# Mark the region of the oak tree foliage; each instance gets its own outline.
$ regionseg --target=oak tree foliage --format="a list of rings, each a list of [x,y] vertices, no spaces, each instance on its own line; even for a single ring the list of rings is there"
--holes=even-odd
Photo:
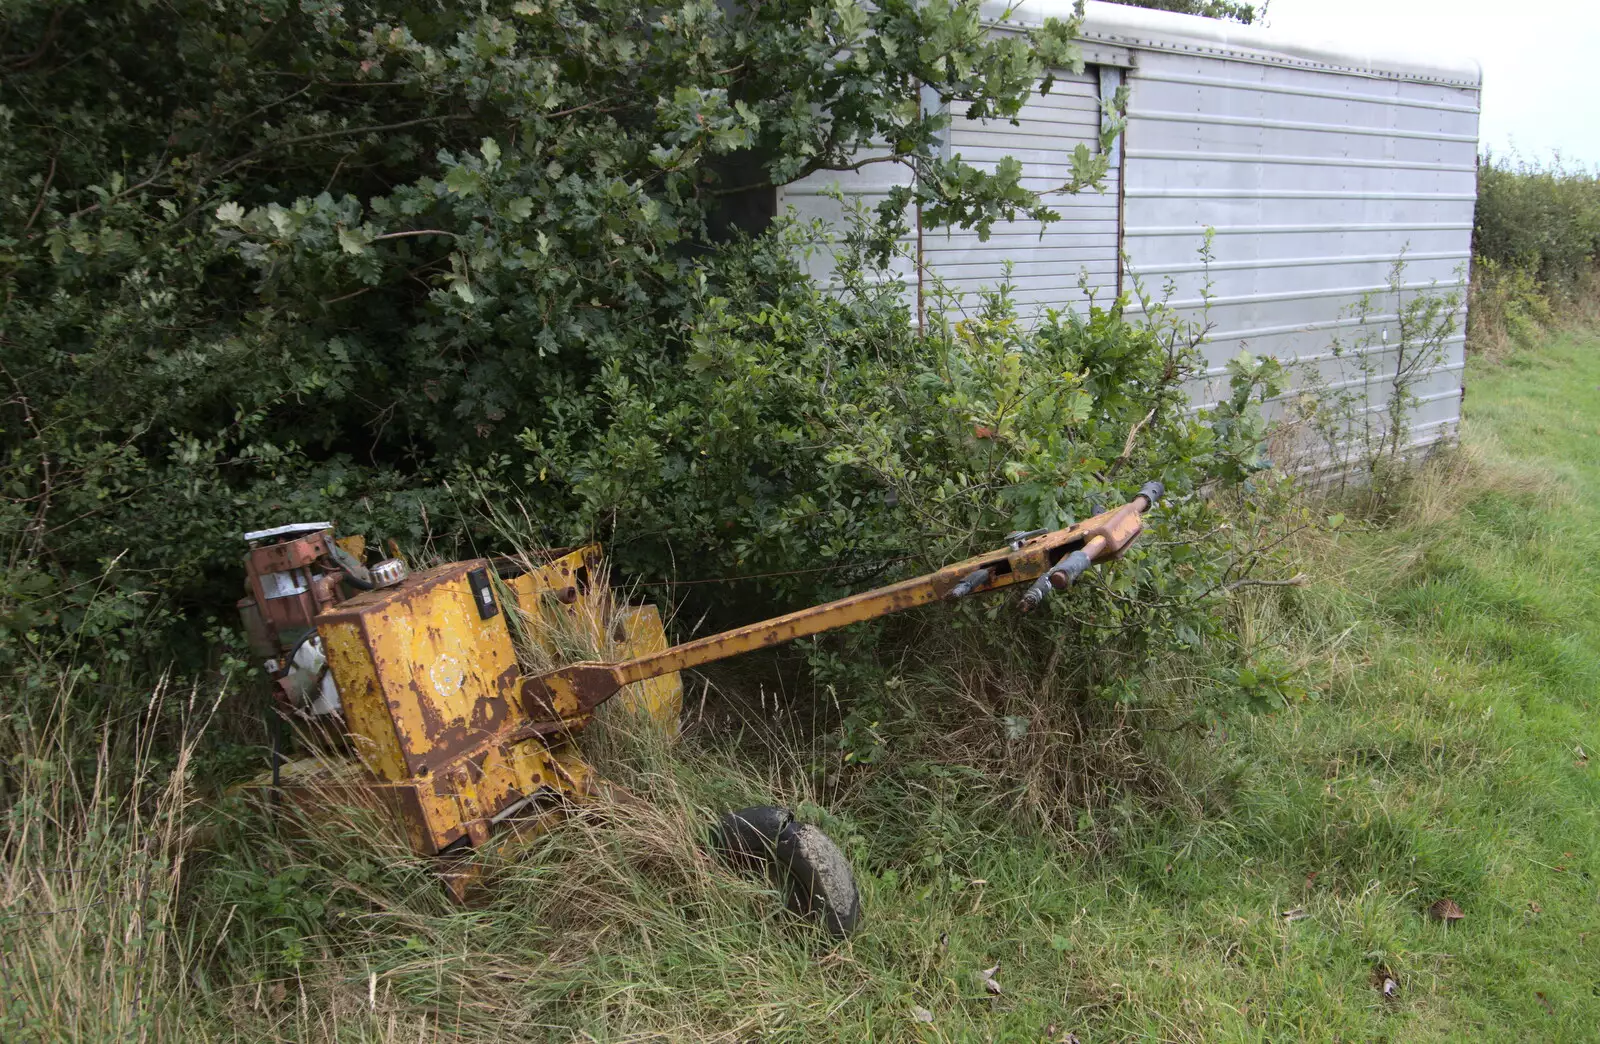
[[[1180,387],[1196,370],[1192,343],[1175,327],[1126,321],[1119,302],[1028,326],[997,297],[917,320],[882,269],[912,206],[927,224],[987,230],[1018,215],[1051,220],[1050,197],[1025,189],[1015,162],[981,170],[937,147],[953,106],[976,119],[1009,120],[1060,71],[1080,69],[1072,20],[995,33],[972,0],[634,3],[623,0],[8,0],[0,9],[0,520],[8,536],[0,593],[0,643],[18,657],[58,641],[116,659],[196,651],[198,627],[236,598],[243,529],[316,518],[438,556],[496,551],[492,510],[507,510],[551,546],[598,536],[634,579],[784,575],[756,586],[760,598],[801,600],[992,543],[1008,529],[1061,524],[1126,495],[1158,473],[1181,498],[1213,477],[1248,474],[1260,431],[1238,422],[1221,438],[1185,407]],[[764,227],[728,217],[775,185],[868,162],[901,164],[913,177],[839,245],[845,291],[822,291],[799,263],[826,233],[778,217]],[[1175,546],[1117,580],[1130,591],[1210,583],[1202,558]],[[1063,190],[1093,190],[1105,157],[1083,149]],[[1194,497],[1167,515],[1171,533],[1205,523]],[[1235,385],[1241,416],[1260,381]]]

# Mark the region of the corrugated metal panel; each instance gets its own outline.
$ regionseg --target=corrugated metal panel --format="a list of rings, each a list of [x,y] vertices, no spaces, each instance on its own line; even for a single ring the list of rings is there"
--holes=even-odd
[[[1056,191],[1070,176],[1070,155],[1082,143],[1097,151],[1101,112],[1101,76],[1093,68],[1080,75],[1060,73],[1049,95],[1032,97],[1019,113],[1017,125],[998,120],[983,122],[966,120],[958,109],[951,130],[951,152],[986,170],[1008,155],[1023,163],[1023,185],[1043,194],[1044,201],[1063,216],[1048,226],[1026,220],[995,226],[988,241],[980,241],[976,234],[943,229],[926,233],[923,240],[925,264],[950,289],[969,295],[1000,285],[1010,261],[1012,296],[1023,318],[1035,318],[1044,308],[1084,307],[1087,302],[1079,281],[1102,300],[1116,294],[1120,160],[1113,152],[1113,167],[1101,191],[1090,190],[1074,195]],[[1121,70],[1111,68],[1112,82],[1119,82]]]
[[[1092,0],[1088,0],[1082,36],[1087,47],[1120,47],[1136,52],[1149,51],[1206,55],[1255,64],[1333,72],[1379,80],[1457,85],[1476,89],[1482,81],[1481,67],[1473,60],[1444,58],[1431,49],[1413,52],[1407,45],[1416,42],[1427,48],[1429,41],[1398,40],[1380,32],[1365,32],[1356,48],[1319,37],[1298,38],[1273,29]],[[983,5],[985,13],[999,25],[1037,25],[1047,18],[1070,18],[1074,13],[1077,0],[990,0]]]
[[[1388,284],[1391,264],[1406,255],[1400,298],[1457,289],[1469,254],[1475,192],[1477,93],[1474,87],[1400,79],[1384,79],[1193,53],[1137,51],[1126,140],[1125,243],[1132,275],[1157,289],[1171,276],[1176,290],[1172,305],[1198,317],[1209,281],[1211,338],[1205,349],[1210,377],[1193,391],[1196,404],[1212,401],[1225,390],[1224,365],[1243,348],[1299,365],[1300,375],[1346,391],[1367,385],[1369,412],[1383,412],[1389,383],[1360,376],[1352,354],[1334,355],[1331,345],[1369,345],[1370,370],[1392,370],[1400,304]],[[1420,401],[1409,423],[1424,442],[1453,435],[1459,416],[1462,344],[1458,334],[1411,389]],[[1206,228],[1214,229],[1214,263],[1206,267],[1198,257]]]
[[[910,169],[897,162],[871,163],[854,172],[821,171],[778,190],[777,206],[780,213],[791,208],[802,221],[819,220],[827,224],[836,236],[844,231],[847,206],[855,202],[870,208],[880,204],[893,186],[910,184]],[[803,257],[802,263],[810,275],[825,286],[834,286],[835,251],[826,245]],[[915,284],[915,267],[907,257],[896,257],[891,263],[893,277],[906,284]],[[904,253],[909,255],[914,247],[914,235],[903,240]],[[835,193],[842,193],[844,199],[835,198]],[[889,155],[887,148],[878,155]]]
[[[1474,63],[1441,61],[1430,56],[1335,53],[1324,44],[1209,20],[1090,2],[1085,43],[1104,64],[1060,81],[1051,96],[1030,100],[1017,123],[954,121],[948,149],[984,167],[1012,155],[1025,165],[1025,185],[1046,191],[1069,177],[1068,154],[1081,142],[1095,146],[1100,98],[1125,76],[1132,90],[1129,126],[1106,192],[1050,199],[1065,218],[1043,230],[1031,222],[996,226],[987,242],[970,232],[936,230],[922,237],[923,268],[962,292],[994,287],[1010,260],[1013,296],[1024,314],[1082,304],[1079,280],[1106,296],[1136,279],[1149,289],[1172,285],[1172,304],[1197,316],[1208,294],[1207,374],[1191,392],[1196,405],[1209,404],[1225,389],[1225,363],[1243,348],[1278,357],[1337,390],[1368,389],[1368,413],[1382,414],[1387,383],[1357,373],[1349,354],[1334,354],[1331,345],[1370,345],[1371,371],[1392,367],[1398,303],[1388,284],[1391,264],[1405,254],[1402,298],[1458,286],[1468,260],[1475,193],[1480,72]],[[1417,446],[1452,435],[1458,423],[1463,347],[1459,332],[1412,388],[1420,404],[1410,421]],[[909,175],[887,163],[850,174],[820,174],[784,191],[780,199],[804,215],[836,220],[843,208],[822,194],[832,184],[870,206]],[[1071,14],[1072,0],[1026,0],[1011,12],[1013,23]],[[1206,228],[1214,229],[1213,261],[1203,265],[1197,253]],[[895,274],[910,287],[918,278],[909,260]],[[831,269],[831,258],[821,253],[809,262],[820,275]]]
[[[1012,262],[1013,296],[1023,316],[1035,316],[1043,306],[1060,308],[1084,302],[1079,277],[1097,294],[1114,295],[1117,283],[1119,161],[1101,193],[1092,190],[1076,195],[1053,192],[1071,176],[1070,155],[1080,143],[1096,149],[1101,115],[1099,74],[1092,69],[1082,74],[1059,73],[1050,94],[1029,98],[1014,124],[1005,120],[977,121],[967,119],[964,107],[954,110],[947,149],[975,166],[991,170],[1008,155],[1023,163],[1023,185],[1044,194],[1046,202],[1063,215],[1060,220],[1045,226],[1029,221],[996,224],[985,242],[973,231],[945,228],[925,230],[922,242],[926,286],[930,294],[935,277],[970,304],[978,292],[1001,284],[1006,262]],[[836,190],[869,206],[882,201],[891,185],[908,183],[905,167],[882,163],[851,173],[820,172],[781,190],[779,206],[793,207],[800,216],[839,223],[845,206],[828,196]],[[820,251],[807,261],[814,275],[831,279],[833,255]],[[910,287],[916,283],[915,267],[908,262],[897,265],[896,275]]]

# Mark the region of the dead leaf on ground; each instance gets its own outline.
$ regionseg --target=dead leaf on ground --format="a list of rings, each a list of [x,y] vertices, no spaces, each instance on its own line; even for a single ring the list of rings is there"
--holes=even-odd
[[[995,976],[1001,965],[998,963],[990,968],[978,972],[977,977],[983,988],[990,994],[998,995],[1003,991]]]
[[[1548,1014],[1555,1015],[1555,1010],[1553,1006],[1542,991],[1536,991],[1535,996]]]
[[[1290,923],[1310,917],[1308,912],[1301,908],[1295,908],[1284,911],[1281,915],[1286,923]]]
[[[910,1013],[913,1020],[920,1023],[932,1023],[934,1020],[934,1014],[929,1010],[920,1006],[911,1006]]]
[[[1448,923],[1464,919],[1465,914],[1456,902],[1446,897],[1438,900],[1428,907],[1428,916],[1433,920]]]
[[[1527,905],[1527,911],[1526,915],[1531,918],[1536,917],[1542,912],[1542,908],[1537,901],[1530,900]]]

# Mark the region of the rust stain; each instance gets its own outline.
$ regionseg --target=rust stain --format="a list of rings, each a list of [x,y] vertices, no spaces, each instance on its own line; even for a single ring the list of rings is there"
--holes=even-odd
[[[432,739],[440,735],[446,727],[444,718],[439,713],[433,693],[427,691],[414,675],[408,684],[416,698],[415,709],[421,721],[424,736]]]
[[[480,732],[497,732],[510,715],[508,701],[500,695],[481,698],[473,708],[472,727]]]
[[[375,610],[386,614],[396,606],[409,606],[443,586],[464,577],[468,566],[475,567],[482,565],[482,560],[473,560],[469,562],[449,563],[412,575],[402,586],[364,592],[325,611],[319,616],[319,620],[355,619]],[[385,624],[390,621],[385,614]]]
[[[446,727],[433,738],[434,742],[432,748],[423,755],[426,763],[437,764],[466,750],[471,746],[469,733],[467,725],[463,723]]]

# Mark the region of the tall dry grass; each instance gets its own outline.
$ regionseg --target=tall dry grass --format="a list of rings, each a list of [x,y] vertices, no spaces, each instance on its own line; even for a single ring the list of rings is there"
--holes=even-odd
[[[783,912],[783,902],[764,882],[735,876],[707,853],[706,831],[722,808],[775,796],[762,776],[717,749],[673,754],[653,727],[629,732],[630,717],[612,716],[594,727],[607,772],[621,784],[566,814],[467,857],[482,883],[464,908],[449,900],[434,860],[417,857],[392,819],[333,794],[307,808],[278,804],[264,788],[201,804],[188,776],[212,709],[193,700],[193,725],[174,754],[165,757],[139,720],[72,722],[65,690],[56,709],[35,727],[10,720],[0,890],[0,1039],[8,1041],[484,1041],[574,1039],[745,1040],[791,1021],[795,1003],[821,1008],[836,986],[815,974],[834,942]],[[174,697],[164,686],[149,696],[146,718]]]
[[[188,777],[193,756],[217,704],[202,702],[198,688],[187,695],[186,718],[192,723],[173,748],[156,748],[156,730],[147,724],[161,717],[162,704],[175,698],[163,680],[150,693],[139,714],[87,723],[77,719],[71,682],[63,682],[54,704],[37,721],[15,711],[4,719],[6,800],[0,819],[0,1037],[10,1041],[134,1041],[191,1039],[193,994],[187,968],[199,942],[188,934],[179,910],[197,817]]]

